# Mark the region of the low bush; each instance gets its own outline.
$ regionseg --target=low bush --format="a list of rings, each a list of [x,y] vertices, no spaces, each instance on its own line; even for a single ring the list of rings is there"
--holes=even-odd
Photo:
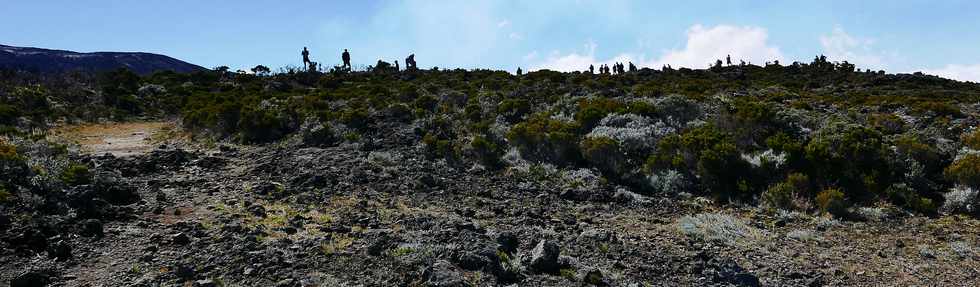
[[[713,125],[707,124],[690,129],[681,134],[676,134],[665,137],[658,144],[657,152],[647,159],[646,170],[652,170],[676,168],[697,176],[708,193],[724,199],[740,198],[745,199],[751,197],[756,190],[757,180],[752,171],[752,166],[741,158],[733,139]]]
[[[809,204],[807,198],[809,196],[809,179],[806,175],[798,173],[793,173],[788,176],[785,181],[771,185],[767,190],[763,192],[761,198],[762,204],[768,207],[790,211],[795,210],[805,210],[809,208]]]
[[[501,158],[503,153],[503,148],[499,145],[485,136],[475,136],[471,142],[470,145],[478,160],[487,167],[496,168],[500,167],[502,164]]]
[[[846,215],[847,202],[846,202],[844,193],[838,189],[834,188],[826,189],[818,193],[815,198],[815,201],[817,205],[822,212],[826,212],[838,217]]]
[[[891,171],[888,165],[888,156],[889,152],[884,144],[882,135],[875,130],[865,127],[853,125],[841,125],[833,123],[819,131],[815,137],[805,147],[806,160],[812,171],[808,173],[820,181],[820,186],[838,186],[846,193],[849,199],[861,202],[868,202],[882,194],[885,188],[891,184]]]
[[[929,214],[935,213],[938,207],[933,200],[922,196],[910,187],[904,184],[895,184],[886,189],[886,196],[893,204],[922,213]]]
[[[586,162],[602,171],[607,177],[614,178],[618,178],[626,172],[627,168],[627,158],[621,150],[617,142],[607,137],[586,137],[581,142],[579,147]]]
[[[562,164],[569,164],[579,162],[581,157],[578,147],[578,142],[580,137],[577,133],[579,126],[575,124],[553,119],[546,114],[538,114],[516,125],[509,130],[506,136],[509,142],[519,150],[523,156],[531,160],[546,161]]]
[[[945,173],[948,178],[961,184],[973,188],[980,188],[980,154],[968,154],[955,161],[951,165],[946,168]]]
[[[961,138],[963,144],[969,148],[976,150],[980,150],[980,129],[977,129],[971,132],[963,134]]]
[[[524,99],[504,99],[497,107],[497,113],[503,116],[507,121],[511,122],[515,122],[521,119],[531,111],[531,106],[530,102]]]
[[[90,184],[92,181],[92,174],[89,169],[86,165],[78,164],[70,164],[60,175],[60,179],[65,183],[71,186]]]

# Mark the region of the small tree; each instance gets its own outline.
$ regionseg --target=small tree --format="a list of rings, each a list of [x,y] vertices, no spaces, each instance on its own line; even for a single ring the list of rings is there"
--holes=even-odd
[[[271,69],[263,65],[258,65],[251,69],[253,73],[259,76],[264,76],[268,75],[271,71]]]

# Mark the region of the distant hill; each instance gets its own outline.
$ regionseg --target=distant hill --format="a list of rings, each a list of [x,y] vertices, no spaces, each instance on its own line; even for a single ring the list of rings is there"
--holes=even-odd
[[[100,72],[125,67],[138,74],[148,74],[158,71],[169,70],[182,73],[197,71],[205,68],[163,55],[137,52],[104,52],[82,53],[70,51],[0,45],[0,68],[8,68],[44,73],[56,73],[72,71],[79,71]]]

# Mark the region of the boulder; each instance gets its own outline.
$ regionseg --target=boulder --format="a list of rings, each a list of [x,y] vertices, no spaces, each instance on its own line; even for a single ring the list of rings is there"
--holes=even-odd
[[[29,271],[19,275],[16,277],[10,280],[10,287],[42,287],[46,286],[51,283],[51,279],[49,274],[42,272],[33,271]]]
[[[558,261],[560,253],[559,246],[551,240],[544,239],[539,242],[531,252],[530,266],[533,271],[540,273],[557,274],[560,268]]]

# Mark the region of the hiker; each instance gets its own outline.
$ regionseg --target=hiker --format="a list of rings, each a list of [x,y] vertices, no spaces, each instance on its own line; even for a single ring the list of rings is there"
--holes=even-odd
[[[522,69],[519,67],[518,66],[516,73],[517,76],[521,76],[523,73]]]
[[[731,57],[732,56],[728,55],[726,57],[726,62],[728,66],[731,66],[732,64]]]
[[[594,74],[594,65],[590,64],[589,69],[589,74]]]
[[[406,70],[413,70],[417,69],[416,63],[414,57],[416,55],[412,54],[405,59],[406,65]]]
[[[307,48],[308,47],[304,47],[302,52],[301,52],[303,59],[304,66],[308,66],[311,62],[309,58],[309,54],[310,54]]]
[[[637,68],[630,60],[629,65],[629,71],[632,72],[636,72],[637,70]]]
[[[353,69],[352,68],[350,61],[350,55],[347,49],[344,49],[344,51],[342,54],[343,66],[347,68],[349,70]]]
[[[395,65],[394,67],[396,68],[394,68],[396,72],[400,71],[400,68],[399,63],[396,59],[395,61]]]

